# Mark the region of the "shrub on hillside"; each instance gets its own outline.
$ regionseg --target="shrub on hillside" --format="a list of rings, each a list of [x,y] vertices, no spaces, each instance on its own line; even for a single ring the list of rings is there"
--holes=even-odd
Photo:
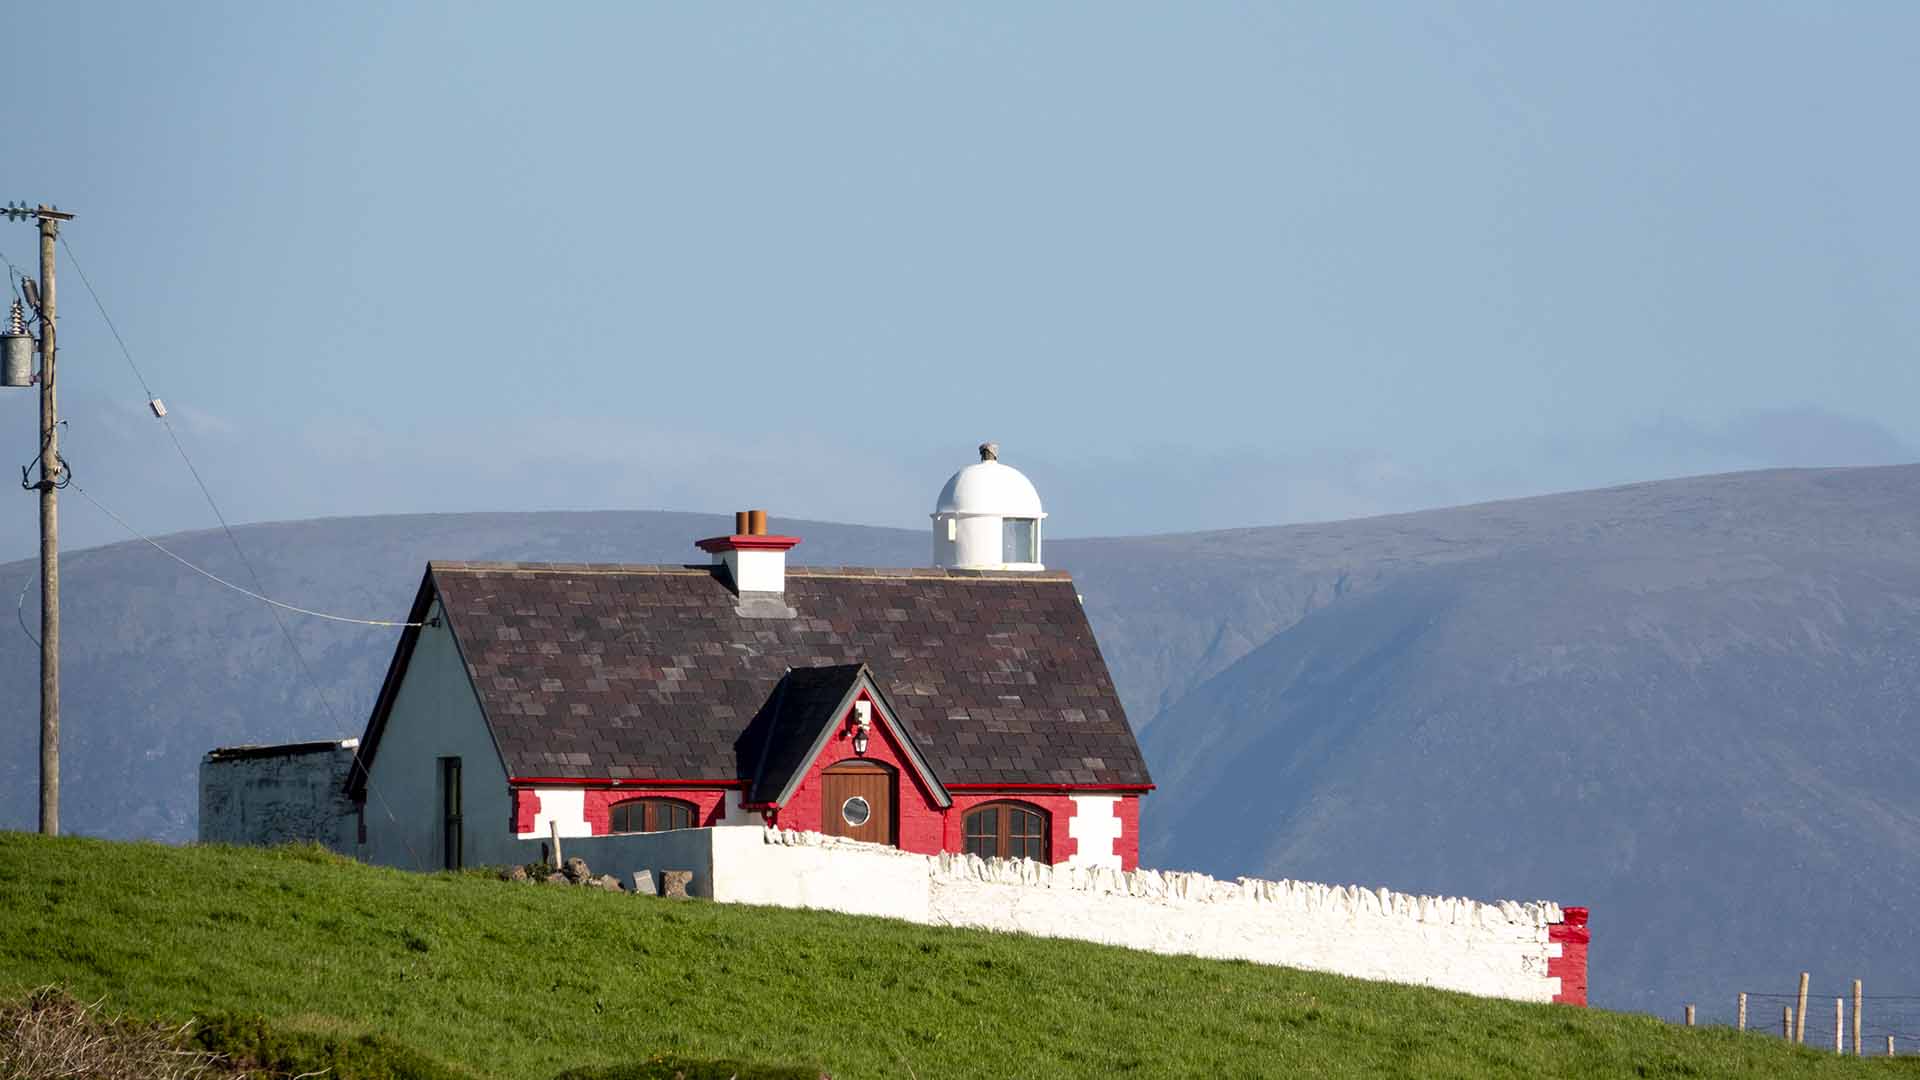
[[[105,1014],[99,1002],[85,1004],[57,987],[44,987],[18,1002],[0,1003],[0,1080],[62,1080],[81,1076],[93,1080],[227,1080],[239,1074],[220,1054],[190,1045],[189,1026],[141,1023]]]

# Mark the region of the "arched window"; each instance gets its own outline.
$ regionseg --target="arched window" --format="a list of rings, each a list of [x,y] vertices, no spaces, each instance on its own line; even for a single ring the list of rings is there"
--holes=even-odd
[[[654,832],[693,827],[696,816],[694,805],[680,800],[660,798],[643,798],[618,803],[611,807],[611,832],[616,833],[631,833]]]
[[[986,858],[1025,858],[1040,862],[1050,862],[1049,821],[1045,812],[1029,804],[1013,802],[1000,802],[983,805],[969,812],[964,819],[964,840],[966,852]]]

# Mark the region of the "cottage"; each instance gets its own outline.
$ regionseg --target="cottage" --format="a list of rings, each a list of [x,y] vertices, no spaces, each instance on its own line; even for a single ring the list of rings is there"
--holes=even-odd
[[[1139,798],[1153,787],[1071,578],[1042,564],[1043,508],[1033,485],[989,446],[948,481],[932,514],[935,568],[906,570],[788,566],[800,538],[768,533],[763,512],[736,515],[734,533],[696,541],[711,565],[580,565],[430,562],[371,716],[348,791],[357,808],[357,855],[377,863],[434,868],[519,861],[534,841],[763,824],[862,840],[920,853],[957,852],[1131,871],[1138,861]]]
[[[555,841],[632,891],[844,912],[1088,940],[1156,951],[1290,965],[1524,1000],[1584,1003],[1588,944],[1585,909],[1542,902],[1496,904],[1291,881],[1234,880],[1138,868],[1140,800],[1153,787],[1071,579],[1043,565],[1043,507],[1032,485],[988,446],[945,484],[933,512],[933,568],[896,570],[788,566],[799,538],[769,533],[763,513],[737,514],[732,534],[695,541],[711,564],[659,566],[431,562],[361,740],[215,750],[202,762],[201,838],[249,843],[309,837],[369,861],[424,870],[534,861]]]

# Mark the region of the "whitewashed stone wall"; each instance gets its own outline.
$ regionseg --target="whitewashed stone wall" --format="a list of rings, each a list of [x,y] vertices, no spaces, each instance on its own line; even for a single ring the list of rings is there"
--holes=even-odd
[[[810,833],[760,828],[725,828],[713,830],[712,895],[716,900],[827,909],[900,918],[918,923],[970,927],[1092,941],[1161,953],[1231,958],[1527,1001],[1551,1001],[1560,988],[1558,977],[1548,977],[1549,925],[1562,921],[1560,906],[1549,902],[1485,902],[1291,881],[1217,880],[1203,874],[1059,866],[949,854],[927,856]]]

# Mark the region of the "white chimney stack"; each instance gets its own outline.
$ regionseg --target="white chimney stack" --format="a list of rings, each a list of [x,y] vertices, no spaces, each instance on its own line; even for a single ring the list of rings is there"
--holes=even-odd
[[[696,546],[712,555],[714,564],[725,566],[734,591],[744,599],[753,594],[777,599],[784,594],[784,577],[786,553],[801,541],[796,537],[767,535],[767,514],[763,509],[735,513],[735,534],[697,541]]]

